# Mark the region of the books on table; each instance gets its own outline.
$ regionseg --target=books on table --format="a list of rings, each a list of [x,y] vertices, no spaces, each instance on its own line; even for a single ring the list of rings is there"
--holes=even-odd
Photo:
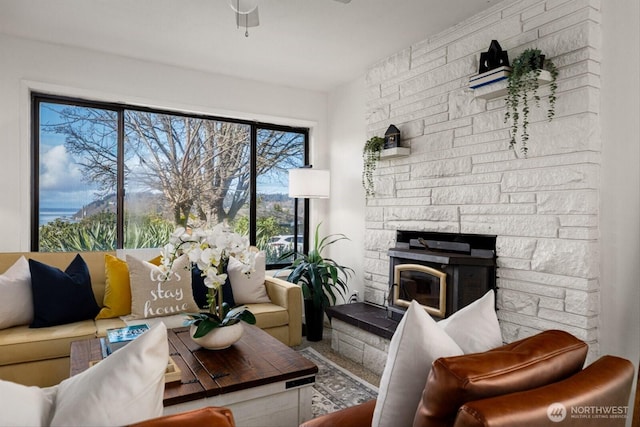
[[[105,344],[107,355],[112,353],[123,347],[130,342],[134,340],[148,330],[149,326],[146,324],[141,324],[137,325],[133,325],[120,328],[107,329],[106,333]]]

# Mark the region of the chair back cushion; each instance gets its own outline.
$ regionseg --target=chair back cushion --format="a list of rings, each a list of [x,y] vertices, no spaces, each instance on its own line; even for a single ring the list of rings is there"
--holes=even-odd
[[[521,427],[540,426],[587,427],[624,427],[627,420],[631,415],[628,405],[634,374],[634,366],[630,361],[618,357],[607,355],[567,379],[530,390],[469,402],[462,406],[458,412],[454,427],[474,427],[497,426]]]
[[[549,330],[528,338],[482,353],[440,358],[434,362],[414,418],[413,427],[434,426],[451,426],[459,408],[466,402],[534,388],[565,379],[581,370],[584,364],[588,348],[587,344],[568,333],[557,330]]]

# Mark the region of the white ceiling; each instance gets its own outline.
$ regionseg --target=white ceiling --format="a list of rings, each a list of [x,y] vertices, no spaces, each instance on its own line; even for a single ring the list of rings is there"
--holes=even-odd
[[[249,29],[249,37],[245,37],[243,29],[236,29],[234,14],[226,0],[0,0],[0,32],[18,36],[101,51],[189,68],[300,88],[327,91],[362,75],[370,65],[398,51],[456,24],[498,2],[500,0],[353,0],[348,5],[332,0],[259,0],[260,26]]]

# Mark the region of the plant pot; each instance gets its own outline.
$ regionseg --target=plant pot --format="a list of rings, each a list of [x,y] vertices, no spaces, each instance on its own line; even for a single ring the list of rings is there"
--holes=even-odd
[[[308,341],[321,341],[323,337],[324,317],[324,309],[318,308],[314,305],[313,300],[305,299],[304,301],[305,309],[306,337]]]
[[[229,347],[240,339],[243,333],[243,326],[241,322],[230,326],[227,326],[214,329],[202,337],[198,338],[193,337],[196,331],[197,327],[196,325],[191,325],[190,332],[190,336],[195,343],[206,349],[213,350],[221,350]]]

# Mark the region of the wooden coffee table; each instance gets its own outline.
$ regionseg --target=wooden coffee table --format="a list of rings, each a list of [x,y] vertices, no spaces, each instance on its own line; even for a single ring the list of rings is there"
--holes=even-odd
[[[190,340],[188,328],[168,329],[169,353],[181,372],[181,381],[166,383],[164,397],[165,415],[206,406],[225,406],[231,409],[238,426],[296,426],[312,418],[311,405],[312,387],[318,369],[316,365],[262,330],[252,325],[244,324],[244,334],[238,342],[227,349],[213,351],[204,349]],[[71,375],[84,371],[95,361],[103,358],[101,345],[99,339],[72,342],[70,355]]]

